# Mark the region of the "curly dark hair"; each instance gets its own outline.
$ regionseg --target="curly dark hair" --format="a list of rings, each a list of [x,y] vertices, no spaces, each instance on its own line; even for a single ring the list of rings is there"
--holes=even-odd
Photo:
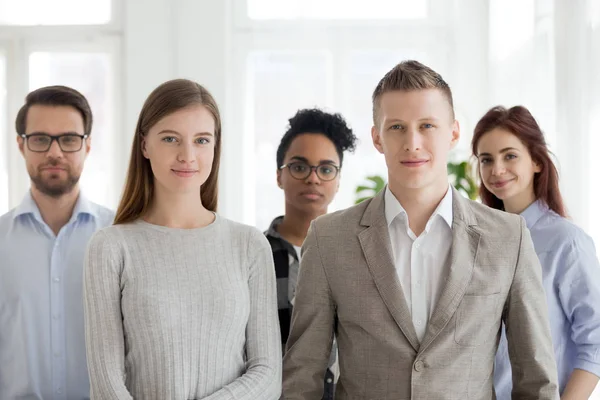
[[[294,139],[301,134],[311,133],[322,134],[333,142],[340,159],[340,168],[343,160],[343,152],[348,151],[352,152],[355,150],[357,139],[341,114],[337,113],[331,114],[316,108],[310,109],[300,109],[289,121],[289,125],[288,129],[282,138],[277,150],[277,168],[282,167],[285,155]]]

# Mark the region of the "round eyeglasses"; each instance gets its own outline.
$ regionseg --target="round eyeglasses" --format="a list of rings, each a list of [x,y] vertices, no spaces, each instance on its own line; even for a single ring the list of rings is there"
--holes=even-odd
[[[47,152],[50,148],[54,140],[56,140],[62,152],[69,153],[76,152],[82,149],[84,139],[85,139],[89,136],[88,134],[82,135],[72,133],[68,133],[54,136],[43,133],[35,133],[28,135],[24,134],[20,136],[27,142],[28,149],[33,152]]]
[[[282,170],[288,168],[291,176],[295,179],[300,180],[304,180],[309,177],[314,169],[318,178],[323,181],[330,181],[336,178],[339,172],[339,167],[335,165],[331,164],[322,164],[315,166],[311,166],[304,162],[298,161],[300,162],[293,162],[283,165],[278,169]]]

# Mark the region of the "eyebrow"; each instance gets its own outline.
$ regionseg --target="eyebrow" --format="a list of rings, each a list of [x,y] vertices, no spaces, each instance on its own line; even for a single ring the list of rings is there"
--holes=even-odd
[[[508,147],[503,149],[502,149],[498,152],[501,153],[505,153],[511,150],[519,151],[518,149],[510,147]],[[491,156],[491,154],[489,153],[480,153],[478,156],[478,157],[483,156]]]
[[[157,135],[166,134],[171,134],[182,135],[178,132],[173,130],[167,129],[166,129],[157,133]],[[200,132],[198,133],[197,133],[193,136],[214,136],[212,133],[208,132]]]
[[[294,156],[289,160],[295,160],[304,162],[307,164],[309,164],[308,159],[304,157],[300,156]],[[336,163],[332,160],[324,159],[326,160],[321,160],[319,161],[319,165],[324,164],[331,164],[336,165]]]
[[[426,117],[416,120],[420,122],[425,121],[440,121],[440,119],[439,118],[431,117]],[[406,122],[400,119],[394,118],[386,121],[386,123],[404,123]]]

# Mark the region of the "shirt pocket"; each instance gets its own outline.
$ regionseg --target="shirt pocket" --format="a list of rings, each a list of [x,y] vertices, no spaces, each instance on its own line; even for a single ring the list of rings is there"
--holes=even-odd
[[[501,316],[497,312],[500,299],[500,293],[492,293],[494,294],[478,295],[469,294],[464,296],[456,311],[454,339],[457,344],[466,347],[476,347],[496,337],[496,333],[499,328],[501,320]]]

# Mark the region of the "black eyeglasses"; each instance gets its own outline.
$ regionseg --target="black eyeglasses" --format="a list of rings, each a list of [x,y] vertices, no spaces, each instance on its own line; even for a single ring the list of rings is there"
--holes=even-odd
[[[300,180],[304,180],[309,177],[313,170],[315,170],[318,178],[323,181],[330,181],[336,178],[339,172],[339,167],[335,165],[331,164],[322,164],[315,166],[311,166],[304,162],[299,161],[297,162],[293,162],[283,165],[279,169],[281,170],[285,168],[288,168],[291,176],[296,179]]]
[[[27,142],[28,149],[33,152],[47,152],[50,148],[54,140],[56,140],[62,152],[69,153],[80,151],[82,147],[84,139],[85,139],[89,136],[88,134],[82,135],[71,133],[69,133],[53,136],[43,133],[35,133],[28,135],[24,134],[20,136]]]

